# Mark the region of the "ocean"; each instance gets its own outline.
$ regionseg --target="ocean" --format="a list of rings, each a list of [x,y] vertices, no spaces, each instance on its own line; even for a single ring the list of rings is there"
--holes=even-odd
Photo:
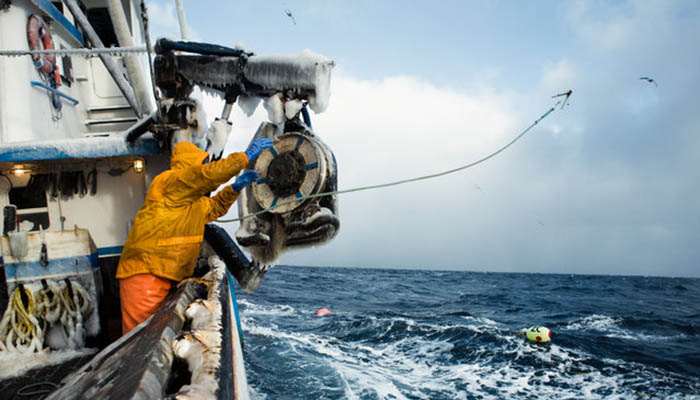
[[[375,269],[277,266],[269,270],[261,287],[254,294],[237,290],[248,379],[254,399],[561,399],[679,399],[700,398],[700,279],[632,276],[608,276]],[[530,344],[518,333],[531,326],[546,326],[553,332],[550,345]],[[332,315],[317,317],[317,309],[330,308]]]

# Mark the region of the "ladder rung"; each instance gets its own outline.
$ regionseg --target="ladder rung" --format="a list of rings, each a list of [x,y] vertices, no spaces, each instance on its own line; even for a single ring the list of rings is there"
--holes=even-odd
[[[92,107],[87,109],[88,112],[97,112],[112,111],[125,110],[129,110],[132,108],[128,105],[111,105],[113,106],[108,106]]]
[[[125,117],[121,118],[102,119],[94,120],[85,120],[85,124],[88,125],[93,125],[114,124],[119,123],[136,122],[138,119],[135,117]]]

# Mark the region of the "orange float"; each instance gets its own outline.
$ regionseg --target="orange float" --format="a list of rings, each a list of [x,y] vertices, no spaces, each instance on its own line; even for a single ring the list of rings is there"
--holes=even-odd
[[[316,312],[316,316],[320,316],[331,315],[332,313],[329,309],[325,308],[321,308]]]

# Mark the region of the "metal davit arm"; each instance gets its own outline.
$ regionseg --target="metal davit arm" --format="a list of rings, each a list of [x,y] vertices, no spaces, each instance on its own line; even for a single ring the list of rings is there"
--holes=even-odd
[[[143,112],[136,100],[133,89],[128,81],[124,77],[124,73],[117,63],[108,54],[100,54],[99,56],[122,93],[129,104],[138,116],[142,116]],[[65,0],[64,2],[74,17],[77,23],[81,26],[89,40],[95,48],[105,48],[105,47],[85,15],[80,8],[75,0]]]

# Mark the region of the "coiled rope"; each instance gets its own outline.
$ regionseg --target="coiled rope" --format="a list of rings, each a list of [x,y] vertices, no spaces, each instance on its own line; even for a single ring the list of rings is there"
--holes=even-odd
[[[93,312],[93,306],[91,298],[88,292],[79,282],[66,280],[57,282],[50,280],[46,280],[46,286],[34,292],[26,285],[20,285],[12,292],[8,306],[0,323],[0,355],[4,352],[17,353],[30,353],[43,351],[45,338],[48,327],[60,322],[61,327],[64,331],[68,348],[75,349],[84,346],[85,331],[83,327],[83,320]]]
[[[554,111],[555,107],[552,107],[542,115],[512,140],[508,143],[497,150],[482,158],[469,164],[445,171],[423,176],[381,184],[360,187],[336,191],[320,193],[301,197],[294,199],[281,202],[269,207],[266,209],[237,218],[231,219],[222,219],[215,221],[221,223],[227,223],[239,221],[259,215],[270,211],[275,208],[288,204],[296,202],[300,202],[308,199],[321,197],[376,189],[405,184],[418,181],[431,179],[454,173],[473,167],[486,161],[496,156],[511,146],[520,139],[541,121]]]
[[[8,307],[3,318],[0,322],[0,352],[4,351],[20,353],[36,352],[40,351],[43,346],[44,334],[45,330],[42,328],[42,324],[36,315],[36,305],[35,298],[29,288],[25,286],[19,286],[13,292],[10,297]]]

